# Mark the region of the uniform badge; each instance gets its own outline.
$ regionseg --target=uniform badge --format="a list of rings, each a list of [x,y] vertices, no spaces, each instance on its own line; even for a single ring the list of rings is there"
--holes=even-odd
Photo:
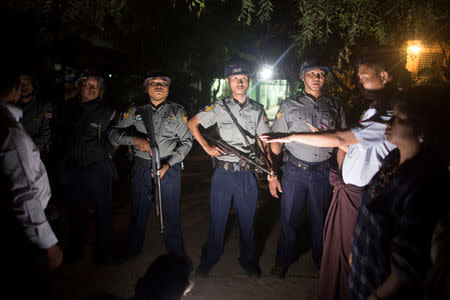
[[[214,104],[210,104],[212,105],[208,105],[204,107],[201,111],[207,112],[214,108]]]
[[[142,115],[138,113],[139,114],[135,114],[134,116],[134,120],[139,121],[143,120],[142,119]]]
[[[122,120],[126,119],[129,115],[129,113],[127,112],[122,112],[120,116],[120,120]]]
[[[267,125],[269,122],[269,121],[267,116],[264,112],[263,119],[263,120]]]
[[[187,123],[188,121],[188,117],[186,112],[184,111],[182,111],[181,116],[184,122]]]
[[[53,117],[53,112],[49,112],[51,111],[45,113],[45,118],[48,119],[52,119]]]
[[[280,108],[275,117],[277,121],[281,116],[282,114],[282,109]]]
[[[171,115],[168,115],[167,118],[170,119],[175,119],[175,117]]]

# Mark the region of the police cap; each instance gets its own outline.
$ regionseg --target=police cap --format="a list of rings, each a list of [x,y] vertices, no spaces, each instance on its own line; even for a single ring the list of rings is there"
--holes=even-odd
[[[80,88],[80,86],[82,83],[90,78],[94,78],[95,79],[99,82],[100,86],[102,86],[104,81],[104,78],[97,73],[95,72],[83,72],[78,78],[75,83],[76,88]]]
[[[306,72],[307,72],[312,69],[317,68],[318,68],[327,73],[329,72],[329,68],[315,58],[311,58],[304,60],[300,68],[300,78],[302,78]]]
[[[224,77],[226,78],[233,75],[238,75],[238,74],[250,76],[251,73],[250,70],[248,63],[242,60],[235,60],[227,63],[224,69]]]
[[[166,81],[170,86],[171,81],[170,77],[165,73],[160,71],[152,71],[146,73],[143,85],[146,90],[147,87],[149,82],[157,78],[160,78]]]

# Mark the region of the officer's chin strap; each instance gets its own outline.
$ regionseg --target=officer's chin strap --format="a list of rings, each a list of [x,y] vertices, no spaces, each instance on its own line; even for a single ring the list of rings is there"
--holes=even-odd
[[[308,86],[308,88],[310,88],[311,91],[312,89],[308,84],[306,80],[304,79],[305,77],[305,75],[303,75],[303,80],[306,86]]]

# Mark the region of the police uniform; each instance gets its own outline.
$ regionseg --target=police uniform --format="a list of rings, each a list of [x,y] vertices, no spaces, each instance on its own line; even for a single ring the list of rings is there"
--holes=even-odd
[[[330,159],[332,155],[333,148],[322,148],[294,142],[285,144],[284,163],[282,170],[282,183],[283,192],[281,198],[281,227],[276,256],[276,265],[287,267],[293,262],[296,250],[296,237],[303,209],[307,204],[308,210],[308,216],[311,230],[312,250],[313,259],[316,265],[320,266],[322,251],[322,236],[325,217],[332,197],[332,188],[328,180]],[[302,94],[283,101],[273,123],[272,130],[276,132],[313,132],[311,126],[319,130],[346,128],[342,107],[336,100],[326,97],[315,98],[303,92]]]
[[[160,151],[161,165],[166,163],[170,166],[161,181],[164,230],[163,234],[168,253],[180,256],[185,256],[180,219],[180,203],[182,162],[192,147],[192,137],[187,124],[187,114],[181,105],[167,101],[165,101],[156,107],[151,104],[147,104],[153,109],[153,123],[156,140]],[[126,256],[131,257],[138,255],[142,250],[145,237],[146,226],[151,206],[149,198],[152,193],[153,185],[151,174],[151,156],[146,152],[134,148],[134,156],[131,174],[132,215]],[[138,110],[142,107],[131,107],[128,111],[122,114],[119,123],[111,130],[109,138],[114,145],[134,145],[133,141],[134,137],[142,137],[147,138],[147,132],[141,115]]]
[[[97,99],[83,103],[77,98],[72,98],[64,104],[60,117],[62,131],[61,136],[64,155],[64,170],[66,179],[65,196],[68,201],[69,231],[69,259],[76,259],[83,255],[83,250],[88,222],[88,208],[92,205],[96,212],[97,223],[96,227],[98,240],[96,252],[94,257],[99,263],[113,255],[114,241],[112,210],[112,172],[110,156],[113,149],[107,138],[107,132],[115,117],[115,111],[104,104],[102,100]]]
[[[207,273],[216,264],[222,255],[225,231],[232,197],[234,201],[233,205],[239,219],[240,233],[240,255],[239,262],[244,269],[254,268],[256,264],[254,256],[254,219],[258,196],[258,190],[257,181],[253,170],[250,166],[239,163],[239,158],[232,154],[215,157],[215,168],[211,183],[210,202],[210,226],[206,248],[202,255],[200,265],[196,272]],[[231,97],[215,101],[196,115],[201,125],[207,128],[217,123],[220,137],[227,143],[239,150],[252,156],[255,154],[250,149],[255,143],[255,136],[270,132],[268,120],[262,105],[248,98],[243,105]],[[233,121],[224,105],[226,103],[239,124],[249,135],[247,139],[250,145],[247,145],[244,137]]]
[[[42,101],[33,96],[30,102],[26,103],[22,105],[23,114],[20,121],[28,135],[32,138],[33,142],[37,145],[41,154],[49,151],[48,146],[50,142],[51,134],[51,121],[53,118],[53,110],[50,104]]]

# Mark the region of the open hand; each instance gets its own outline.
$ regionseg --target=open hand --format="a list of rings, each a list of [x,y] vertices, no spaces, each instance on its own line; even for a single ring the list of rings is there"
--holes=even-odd
[[[288,143],[292,141],[290,137],[293,134],[289,133],[273,132],[275,133],[266,133],[259,136],[261,140],[267,143],[279,142],[282,143]]]
[[[278,193],[282,193],[282,189],[281,184],[277,177],[275,176],[268,175],[269,189],[270,192],[273,197],[278,198],[279,198]]]
[[[49,271],[53,271],[58,268],[61,264],[63,259],[63,253],[60,247],[56,244],[54,244],[54,245],[46,249],[45,250],[45,255],[47,263],[47,266]]]

